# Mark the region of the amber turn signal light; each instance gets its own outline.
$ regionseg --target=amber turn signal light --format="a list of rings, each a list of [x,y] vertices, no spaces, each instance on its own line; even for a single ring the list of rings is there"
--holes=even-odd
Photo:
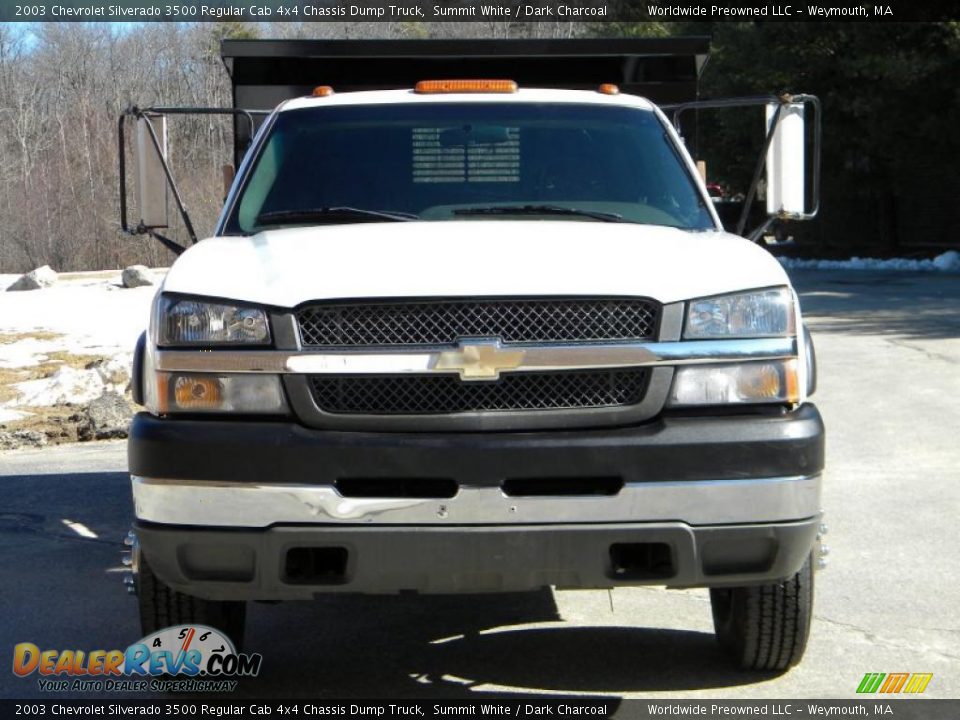
[[[218,408],[222,403],[222,385],[216,377],[195,375],[193,376],[182,376],[176,379],[174,385],[174,397],[177,407],[182,410],[197,409],[209,409]]]

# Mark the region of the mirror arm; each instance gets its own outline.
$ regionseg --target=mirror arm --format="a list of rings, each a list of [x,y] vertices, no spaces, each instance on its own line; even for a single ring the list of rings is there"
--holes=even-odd
[[[147,119],[146,126],[150,137],[158,156],[167,181],[192,244],[198,243],[198,240],[193,225],[173,176],[166,158],[163,155],[160,143],[152,124],[147,116],[147,111],[141,111],[137,117],[143,117]]]
[[[754,172],[735,231],[735,235],[743,235],[751,208],[766,164],[766,159],[782,114],[782,110],[785,103],[781,97],[773,117],[761,152],[758,159]]]
[[[126,170],[125,153],[126,149],[125,134],[125,121],[128,113],[136,109],[132,107],[123,112],[118,119],[118,164],[120,219],[121,230],[125,235],[134,234],[129,228],[127,219],[126,184]]]
[[[178,256],[185,252],[187,248],[155,231],[151,229],[141,227],[137,229],[137,234],[147,234],[159,241],[163,246]]]
[[[750,242],[758,243],[761,239],[764,233],[772,226],[783,218],[777,214],[769,216],[756,228],[746,237]]]

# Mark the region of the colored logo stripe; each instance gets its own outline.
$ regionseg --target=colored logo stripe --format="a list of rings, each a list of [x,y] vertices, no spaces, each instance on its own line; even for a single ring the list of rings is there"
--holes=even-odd
[[[875,693],[879,687],[885,676],[885,673],[866,673],[857,689],[856,693]]]
[[[856,691],[859,694],[870,694],[878,692],[888,694],[905,693],[916,694],[923,693],[933,676],[933,673],[865,673]]]
[[[906,682],[910,674],[908,673],[892,673],[888,675],[879,692],[884,693],[899,693]]]
[[[914,673],[911,677],[903,691],[906,693],[923,693],[933,676],[933,673]]]

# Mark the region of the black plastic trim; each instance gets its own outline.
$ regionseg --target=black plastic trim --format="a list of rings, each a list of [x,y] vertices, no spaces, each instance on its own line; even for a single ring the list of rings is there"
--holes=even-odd
[[[145,401],[143,381],[144,356],[146,347],[146,339],[147,333],[143,332],[139,337],[136,344],[133,357],[131,376],[131,394],[133,402],[141,406],[145,405]]]
[[[742,585],[782,581],[796,572],[808,557],[815,542],[819,517],[795,522],[728,526],[692,526],[681,523],[628,523],[580,525],[451,527],[435,526],[285,526],[249,531],[171,527],[140,523],[136,527],[141,549],[153,570],[164,582],[180,592],[216,600],[305,600],[329,592],[388,594],[409,591],[431,594],[520,591],[552,585],[573,588],[600,588],[627,585],[664,585],[675,587]],[[624,563],[620,546],[657,545],[660,562],[652,573],[633,561]],[[317,572],[291,577],[288,568],[289,551],[318,555]]]
[[[507,477],[621,477],[627,482],[741,479],[811,475],[821,471],[824,464],[824,427],[816,406],[808,404],[779,416],[667,417],[632,427],[541,432],[431,433],[383,433],[313,430],[288,421],[159,418],[143,412],[135,416],[130,431],[128,454],[130,473],[141,477],[176,480],[333,485],[338,477],[441,477],[455,479],[461,486],[496,487]]]

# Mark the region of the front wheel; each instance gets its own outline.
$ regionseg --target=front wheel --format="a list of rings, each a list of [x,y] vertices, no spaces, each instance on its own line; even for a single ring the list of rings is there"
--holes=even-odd
[[[716,636],[721,645],[740,667],[747,670],[782,671],[798,663],[802,658],[809,634],[812,617],[814,579],[811,554],[797,573],[785,581],[764,585],[727,588],[711,588],[710,595]]]
[[[200,624],[215,628],[232,640],[237,651],[242,649],[246,615],[246,603],[241,601],[213,601],[181,593],[171,588],[155,575],[139,548],[134,547],[133,553],[135,557],[134,566],[142,632],[146,636],[170,626]]]

